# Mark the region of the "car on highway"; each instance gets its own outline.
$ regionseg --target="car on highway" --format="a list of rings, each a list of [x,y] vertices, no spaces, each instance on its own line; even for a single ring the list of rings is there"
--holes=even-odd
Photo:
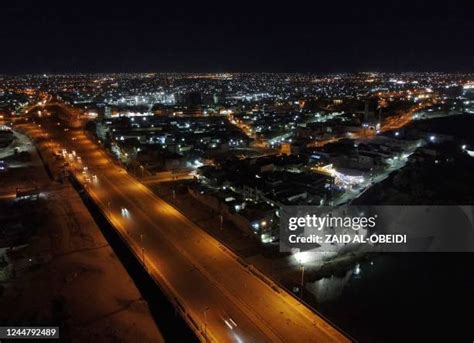
[[[222,319],[224,323],[230,330],[234,330],[237,326],[237,324],[236,322],[227,312],[223,311],[220,314],[220,318]]]
[[[123,217],[129,217],[129,212],[127,208],[123,207],[121,207],[121,213]]]

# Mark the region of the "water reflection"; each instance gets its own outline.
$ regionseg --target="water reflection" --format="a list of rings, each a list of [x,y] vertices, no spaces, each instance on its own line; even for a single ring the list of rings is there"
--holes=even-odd
[[[306,283],[306,289],[314,295],[318,303],[322,303],[324,302],[333,300],[339,297],[343,291],[346,285],[353,275],[360,275],[360,266],[358,265],[353,269],[347,271],[344,277],[338,277],[332,276],[329,278],[323,278],[319,280],[314,282],[310,282]]]

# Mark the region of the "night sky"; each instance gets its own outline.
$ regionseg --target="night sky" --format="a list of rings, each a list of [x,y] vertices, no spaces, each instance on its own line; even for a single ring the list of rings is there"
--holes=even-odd
[[[0,73],[99,72],[164,72],[168,71],[225,72],[251,71],[260,72],[342,72],[365,71],[447,71],[474,72],[474,1],[335,1],[287,1],[281,6],[275,2],[247,1],[194,2],[188,5],[183,1],[128,1],[127,5],[97,0],[93,2],[85,1],[63,1],[59,4],[48,1],[2,1],[0,5]]]

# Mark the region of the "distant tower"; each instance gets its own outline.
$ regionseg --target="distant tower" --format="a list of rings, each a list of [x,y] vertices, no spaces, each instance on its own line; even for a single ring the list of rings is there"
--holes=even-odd
[[[377,132],[380,128],[380,120],[381,112],[380,109],[377,118],[374,111],[371,112],[369,106],[369,100],[366,100],[364,106],[363,119],[362,123],[364,128]]]
[[[369,102],[370,101],[366,100],[364,106],[364,113],[363,122],[366,123],[369,121]]]
[[[112,112],[111,107],[107,106],[105,106],[104,110],[104,114],[105,118],[110,118],[112,116]]]

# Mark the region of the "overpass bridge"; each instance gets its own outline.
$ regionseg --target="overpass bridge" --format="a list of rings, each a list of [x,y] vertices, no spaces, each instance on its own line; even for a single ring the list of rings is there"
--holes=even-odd
[[[113,163],[105,152],[80,132],[65,132],[52,123],[43,123],[41,130],[48,130],[52,139],[70,151],[74,150],[81,160],[68,156],[73,174],[136,257],[161,287],[200,340],[206,342],[348,342],[350,338],[324,318],[311,310],[286,291],[247,264],[175,209]]]

